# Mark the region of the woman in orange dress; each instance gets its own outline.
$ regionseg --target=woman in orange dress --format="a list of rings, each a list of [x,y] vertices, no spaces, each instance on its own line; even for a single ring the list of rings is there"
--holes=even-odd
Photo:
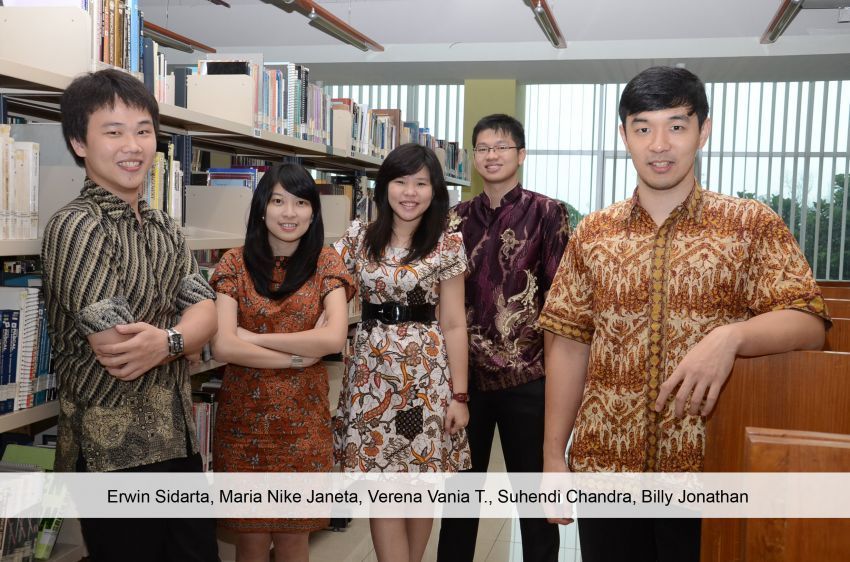
[[[214,467],[217,472],[326,472],[332,469],[333,458],[328,393],[328,375],[319,357],[342,350],[347,332],[348,301],[353,295],[353,283],[340,257],[333,248],[325,247],[319,195],[312,177],[299,165],[277,165],[264,175],[253,196],[244,247],[227,251],[218,265],[210,283],[217,293],[218,333],[213,340],[213,354],[218,360],[227,362],[215,428]],[[237,555],[238,562],[268,561],[269,547],[274,542],[276,561],[309,560],[308,533],[326,527],[327,519],[225,519],[219,524],[238,532]]]

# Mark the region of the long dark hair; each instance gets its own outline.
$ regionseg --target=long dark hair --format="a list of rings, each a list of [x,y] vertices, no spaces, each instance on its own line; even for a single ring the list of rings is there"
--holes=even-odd
[[[284,299],[299,289],[316,272],[318,259],[324,243],[324,231],[321,210],[320,197],[312,177],[302,166],[295,164],[278,164],[267,171],[259,182],[253,195],[248,220],[243,255],[246,268],[258,293],[265,297],[277,300]],[[265,223],[264,215],[276,184],[294,196],[310,202],[313,214],[313,220],[288,262],[284,281],[277,290],[272,290],[272,278],[274,267],[274,256],[268,239],[269,233]]]
[[[433,197],[430,205],[423,215],[412,237],[409,252],[401,262],[406,264],[429,254],[436,247],[440,237],[445,229],[449,206],[449,198],[442,167],[435,153],[429,148],[410,143],[402,145],[393,150],[384,160],[377,174],[374,198],[377,209],[377,219],[368,226],[364,239],[367,255],[371,261],[380,261],[385,249],[391,242],[394,215],[388,200],[388,187],[390,182],[400,177],[414,174],[424,167],[429,172]]]

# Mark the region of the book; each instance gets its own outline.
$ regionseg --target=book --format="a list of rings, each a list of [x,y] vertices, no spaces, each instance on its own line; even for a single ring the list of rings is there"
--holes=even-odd
[[[13,147],[14,142],[10,134],[10,125],[0,125],[0,239],[9,239],[9,222],[10,204],[9,199],[10,177],[13,177],[14,170]]]
[[[152,39],[145,37],[142,42],[142,66],[143,80],[145,85],[151,94],[155,94],[155,54],[154,43]]]
[[[34,560],[48,560],[51,555],[60,531],[63,519],[59,517],[53,517],[49,518],[42,518],[39,524],[38,531],[34,546]]]
[[[2,461],[26,465],[33,466],[42,471],[52,471],[54,466],[55,456],[55,449],[17,444],[12,443],[6,446],[2,457]]]
[[[0,287],[0,308],[2,313],[3,334],[2,338],[3,348],[4,382],[3,405],[4,411],[13,411],[31,407],[34,401],[37,348],[39,329],[39,288]]]
[[[178,67],[173,70],[172,73],[174,77],[174,105],[181,107],[187,107],[187,78],[191,73],[191,69],[184,67]]]
[[[37,239],[38,209],[39,157],[40,150],[39,143],[15,141],[12,146],[14,167],[11,171],[13,175],[9,183],[9,207],[12,213],[9,239]]]

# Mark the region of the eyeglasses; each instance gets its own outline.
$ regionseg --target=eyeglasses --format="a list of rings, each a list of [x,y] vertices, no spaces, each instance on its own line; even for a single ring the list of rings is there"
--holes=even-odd
[[[479,156],[483,156],[490,153],[491,151],[497,154],[506,154],[508,150],[517,149],[521,148],[517,146],[500,146],[490,147],[482,146],[480,147],[474,147],[473,150],[474,153]]]

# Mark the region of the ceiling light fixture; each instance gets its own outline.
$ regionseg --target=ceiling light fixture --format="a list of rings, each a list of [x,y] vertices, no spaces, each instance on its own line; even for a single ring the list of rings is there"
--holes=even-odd
[[[567,43],[561,32],[561,31],[550,8],[545,0],[531,0],[529,4],[536,20],[542,31],[553,47],[563,49],[567,47]]]
[[[149,38],[162,46],[189,53],[196,51],[200,51],[210,53],[216,53],[215,49],[189,38],[176,33],[163,27],[154,24],[148,21],[144,21],[142,32],[144,36]]]
[[[309,18],[310,25],[339,40],[355,47],[362,51],[384,51],[384,47],[331,13],[313,0],[263,0],[264,2],[275,5],[281,9],[290,12],[296,9]]]
[[[316,13],[312,8],[308,16],[311,25],[339,40],[353,46],[362,51],[369,52],[369,46],[358,38],[345,30],[335,25],[322,16]]]
[[[797,15],[803,9],[838,9],[840,23],[842,10],[847,6],[850,0],[782,0],[782,2],[767,28],[761,37],[760,43],[765,44],[770,44],[775,42],[785,31]]]

